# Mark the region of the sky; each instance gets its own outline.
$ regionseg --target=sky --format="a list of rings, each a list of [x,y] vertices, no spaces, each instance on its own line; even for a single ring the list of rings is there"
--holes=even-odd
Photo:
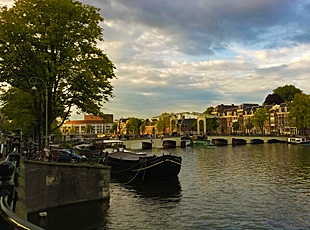
[[[104,30],[103,35],[104,41],[97,45],[104,51],[115,65],[117,79],[111,81],[114,88],[114,97],[104,105],[103,112],[113,114],[115,119],[126,117],[149,118],[160,115],[164,112],[203,112],[208,107],[223,104],[262,103],[265,99],[275,88],[286,85],[294,85],[305,93],[310,94],[310,0],[168,0],[81,0],[82,3],[92,5],[100,9],[104,22],[100,24]],[[13,1],[0,0],[0,4],[12,4]],[[74,114],[70,120],[78,119],[83,116]]]

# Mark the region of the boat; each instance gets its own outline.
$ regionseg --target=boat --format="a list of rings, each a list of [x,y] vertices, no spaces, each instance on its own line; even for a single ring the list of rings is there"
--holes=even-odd
[[[119,151],[113,152],[107,155],[107,159],[105,163],[111,167],[111,177],[122,181],[122,182],[126,181],[126,183],[136,182],[143,183],[151,181],[161,180],[168,179],[176,178],[181,170],[182,157],[176,156],[170,154],[159,156],[153,155],[149,155],[146,153],[136,153],[127,151],[123,151]]]
[[[183,136],[185,137],[181,137],[181,139],[184,144],[184,146],[190,146],[191,144],[192,138],[188,136]]]
[[[97,139],[93,139],[91,142],[87,143],[85,143],[74,146],[74,149],[81,155],[83,155],[87,157],[91,157],[97,155],[108,154],[121,149],[124,149],[124,145],[123,141],[117,140],[109,140]]]
[[[176,178],[181,170],[182,157],[166,154],[161,156],[151,155],[144,153],[138,153],[129,151],[125,149],[123,141],[119,140],[100,140],[98,139],[91,142],[93,143],[81,144],[74,147],[80,153],[90,158],[95,157],[97,162],[106,165],[111,166],[111,177],[126,183],[136,182],[143,183],[150,181],[169,179]]]
[[[210,140],[206,139],[202,136],[195,136],[191,141],[190,145],[192,146],[207,147],[214,147],[214,145]]]
[[[289,137],[287,142],[290,144],[310,144],[310,137]]]

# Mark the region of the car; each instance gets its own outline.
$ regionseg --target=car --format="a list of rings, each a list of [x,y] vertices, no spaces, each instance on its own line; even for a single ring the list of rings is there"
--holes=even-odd
[[[64,163],[80,163],[82,160],[81,156],[75,154],[73,150],[71,149],[63,149],[53,148],[55,149],[51,149],[50,152],[52,160],[53,161]]]

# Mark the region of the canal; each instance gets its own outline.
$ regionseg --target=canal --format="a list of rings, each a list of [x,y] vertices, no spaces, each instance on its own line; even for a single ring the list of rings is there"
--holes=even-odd
[[[182,168],[178,180],[141,186],[124,185],[114,181],[110,184],[111,197],[109,202],[94,202],[57,209],[49,210],[48,215],[48,229],[97,229],[217,229],[310,229],[310,146],[302,146],[282,144],[261,144],[263,145],[226,146],[207,149],[203,148],[179,148],[168,150],[150,150],[157,154],[168,153],[183,156]]]

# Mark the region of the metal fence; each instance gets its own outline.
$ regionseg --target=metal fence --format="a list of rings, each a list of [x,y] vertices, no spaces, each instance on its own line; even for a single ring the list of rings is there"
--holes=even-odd
[[[4,161],[0,162],[0,223],[1,229],[8,230],[18,229],[23,230],[42,230],[44,229],[31,223],[18,216],[15,212],[16,204],[18,197],[17,191],[19,174],[20,170],[20,154],[15,151],[11,152]]]

